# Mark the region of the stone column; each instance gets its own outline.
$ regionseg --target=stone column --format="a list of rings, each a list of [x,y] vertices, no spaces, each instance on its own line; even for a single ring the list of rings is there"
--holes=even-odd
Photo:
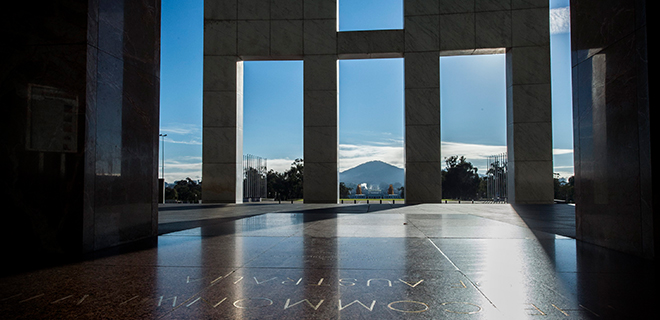
[[[205,55],[204,60],[204,80],[203,107],[204,111],[203,126],[203,161],[202,174],[204,178],[203,183],[203,203],[241,203],[243,198],[242,178],[243,118],[243,94],[243,63],[232,56],[213,56]]]
[[[653,156],[657,154],[657,136],[651,132],[658,130],[654,120],[658,117],[651,102],[654,82],[650,81],[653,67],[649,68],[648,45],[649,38],[647,16],[648,8],[643,1],[609,0],[605,1],[575,0],[571,2],[571,33],[573,89],[573,103],[576,221],[576,235],[579,240],[643,257],[657,260],[659,236],[657,186],[657,172],[652,170]],[[609,9],[594,11],[594,7]]]
[[[305,165],[303,190],[305,203],[336,203],[338,199],[338,124],[337,89],[336,0],[327,1],[304,1],[304,32],[303,36],[304,64],[304,159]]]
[[[338,120],[336,71],[337,67],[337,55],[319,55],[317,56],[305,56],[304,63],[304,160],[305,165],[303,190],[305,203],[336,203],[338,198]]]
[[[553,187],[552,122],[551,83],[548,13],[548,7],[514,10],[511,14],[511,45],[506,52],[507,86],[507,133],[509,202],[518,204],[533,203],[537,204],[553,203],[554,191]]]
[[[405,43],[404,47],[405,99],[405,200],[407,204],[424,203],[437,203],[442,201],[441,169],[440,116],[439,75],[439,26],[438,5],[437,1],[420,2],[416,1],[404,1]]]
[[[405,198],[407,204],[424,203],[437,203],[442,201],[440,135],[440,107],[439,84],[439,55],[435,52],[426,52],[422,53],[406,53],[405,60],[405,160],[406,164],[405,177]]]
[[[13,262],[5,268],[8,272],[18,271],[93,251],[155,236],[158,230],[158,150],[160,67],[160,1],[82,1],[64,0],[48,3],[23,2],[14,4],[14,11],[3,19],[3,30],[14,30],[7,35],[6,53],[0,64],[3,71],[0,96],[5,106],[0,131],[4,139],[0,154],[7,173],[2,187],[4,198],[4,222],[9,228],[3,233],[2,243],[10,243],[4,255]]]

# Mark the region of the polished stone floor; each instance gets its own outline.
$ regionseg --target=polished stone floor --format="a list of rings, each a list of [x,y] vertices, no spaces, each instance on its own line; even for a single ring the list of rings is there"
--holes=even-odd
[[[622,319],[645,318],[655,313],[655,273],[650,262],[575,240],[574,207],[568,205],[516,206],[504,204],[362,205],[247,204],[243,205],[166,205],[160,209],[160,236],[155,239],[96,253],[78,262],[8,275],[0,279],[0,319],[396,319]]]

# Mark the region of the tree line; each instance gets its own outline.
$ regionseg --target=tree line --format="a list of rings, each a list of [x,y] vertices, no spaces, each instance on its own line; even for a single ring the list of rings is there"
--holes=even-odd
[[[173,186],[165,188],[165,200],[172,200],[182,202],[191,203],[195,203],[199,202],[202,198],[202,184],[189,178],[187,178],[184,180],[175,181]]]
[[[303,183],[304,163],[303,159],[298,158],[293,162],[288,170],[282,173],[277,172],[272,169],[268,171],[266,176],[267,180],[267,197],[276,200],[288,200],[303,199]]]
[[[446,167],[442,172],[442,182],[443,198],[461,200],[474,200],[486,198],[487,194],[488,176],[480,177],[478,174],[478,168],[474,167],[465,157],[452,156],[445,159]],[[555,174],[554,181],[554,199],[563,200],[567,202],[574,202],[574,177],[572,176],[566,181],[558,179],[558,174]],[[488,174],[505,171],[505,166],[498,163],[493,163],[486,173]]]
[[[462,156],[452,156],[445,159],[446,168],[442,170],[442,182],[443,198],[459,200],[475,200],[485,198],[487,193],[487,177],[479,177],[477,168]],[[280,173],[271,169],[267,173],[267,197],[277,200],[288,200],[303,199],[303,183],[304,163],[303,159],[296,159],[287,171]],[[198,202],[202,197],[202,183],[187,178],[184,180],[176,181],[173,186],[165,188],[165,199],[186,202]],[[555,173],[554,182],[554,198],[568,202],[574,202],[574,177],[572,176],[567,180],[560,180]],[[351,188],[340,182],[340,197],[346,197]],[[403,185],[395,189],[403,193]],[[501,168],[489,168],[489,170],[501,170]]]

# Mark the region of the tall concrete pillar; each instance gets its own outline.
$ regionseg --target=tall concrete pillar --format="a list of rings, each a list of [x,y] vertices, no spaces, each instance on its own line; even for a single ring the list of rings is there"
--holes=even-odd
[[[405,53],[405,154],[405,198],[407,204],[441,202],[442,198],[441,154],[439,76],[439,57],[437,52],[423,52],[419,53]]]
[[[338,198],[338,119],[337,96],[337,59],[336,55],[311,55],[304,58],[304,165],[304,178],[303,191],[305,203],[336,203]]]
[[[648,32],[651,23],[647,21],[648,1],[602,0],[572,0],[571,5],[571,33],[573,89],[573,110],[575,161],[576,234],[578,239],[605,247],[652,259],[657,259],[660,237],[660,228],[657,214],[658,200],[657,196],[658,170],[652,170],[653,159],[658,153],[655,119],[657,115],[651,102],[654,84],[651,76],[653,63],[649,64],[648,43],[650,39]],[[607,10],[592,10],[595,8],[607,8]]]
[[[203,203],[241,203],[243,198],[243,190],[242,185],[243,179],[242,156],[243,140],[243,109],[242,105],[243,97],[243,63],[232,56],[217,56],[205,55],[204,60],[205,69],[213,71],[204,73],[203,109],[204,113],[203,126],[203,159],[202,174],[204,178],[203,183]]]
[[[8,243],[8,268],[19,270],[25,266],[32,268],[41,262],[51,263],[59,259],[155,236],[158,225],[158,151],[160,60],[160,0],[126,1],[121,0],[91,1],[64,0],[49,2],[25,1],[14,5],[12,14],[3,19],[2,30],[13,30],[7,34],[5,55],[1,61],[0,98],[5,106],[0,130],[3,140],[0,157],[8,170],[1,189],[4,196],[4,222],[9,227],[3,234],[1,243]]]
[[[545,203],[553,203],[554,192],[553,177],[551,84],[549,34],[549,12],[547,7],[539,8],[522,8],[511,12],[512,35],[506,54],[507,84],[507,133],[509,202],[521,204],[530,203],[540,204]]]
[[[336,0],[327,1],[304,1],[304,75],[304,160],[305,164],[304,173],[303,194],[305,203],[336,203],[338,199],[338,119],[337,96],[337,57]]]
[[[405,194],[406,203],[410,204],[421,203],[436,203],[442,200],[441,168],[442,160],[440,150],[440,117],[439,72],[440,26],[439,5],[437,1],[420,2],[416,1],[404,1],[404,32],[405,38],[404,51],[405,97]]]

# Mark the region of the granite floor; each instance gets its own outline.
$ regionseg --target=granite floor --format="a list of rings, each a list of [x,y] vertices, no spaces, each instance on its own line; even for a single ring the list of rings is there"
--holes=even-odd
[[[503,204],[354,205],[264,204],[237,205],[166,205],[160,209],[160,236],[154,239],[93,254],[78,262],[8,275],[0,279],[0,319],[370,319],[622,319],[646,317],[656,313],[654,306],[656,276],[651,262],[575,240],[574,207],[568,205],[518,206]]]

